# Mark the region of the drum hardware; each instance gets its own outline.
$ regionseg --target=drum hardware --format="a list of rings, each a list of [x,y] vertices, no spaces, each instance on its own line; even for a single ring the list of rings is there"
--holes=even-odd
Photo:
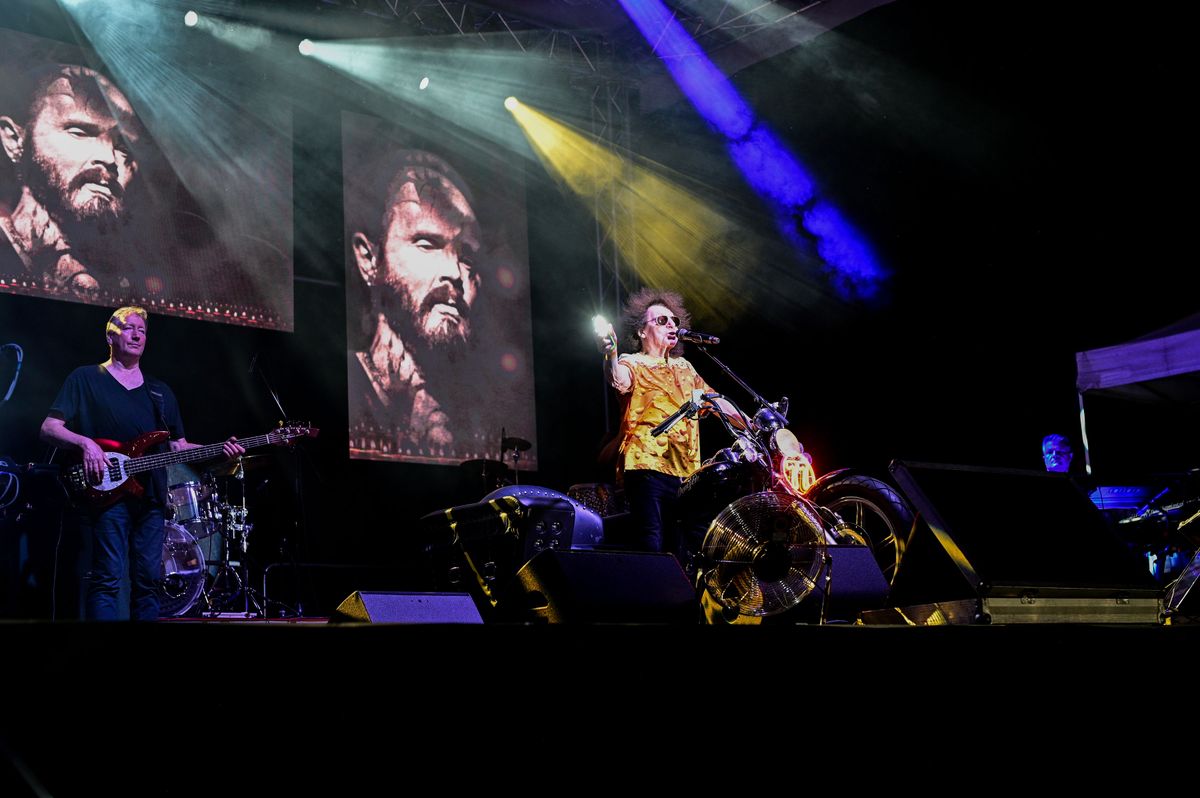
[[[249,535],[253,527],[248,521],[244,484],[245,468],[242,461],[249,458],[239,457],[228,475],[242,483],[241,504],[217,503],[214,509],[215,524],[222,533],[222,555],[206,596],[208,609],[205,614],[214,617],[233,611],[237,598],[241,598],[241,614],[245,617],[265,617],[265,608],[257,592],[250,585],[246,559]]]
[[[527,440],[517,437],[502,437],[502,450],[527,451],[531,448],[531,443]]]
[[[467,486],[473,491],[477,488],[481,488],[480,495],[486,494],[505,485],[510,484],[508,466],[502,462],[490,459],[475,459],[462,462],[459,467],[462,469],[464,480],[463,484]]]
[[[230,477],[241,479],[238,474],[247,470],[256,471],[270,465],[275,461],[272,454],[261,454],[259,455],[244,455],[237,459],[217,464],[208,468],[207,473],[215,477]]]
[[[532,446],[531,442],[523,438],[507,436],[504,428],[502,428],[501,445],[501,461],[503,461],[505,452],[511,451],[513,478],[513,484],[519,484],[519,467],[520,453],[524,451],[528,451]]]

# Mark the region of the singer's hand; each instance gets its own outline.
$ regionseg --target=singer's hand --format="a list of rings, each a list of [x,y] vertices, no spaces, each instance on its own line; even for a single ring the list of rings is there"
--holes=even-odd
[[[597,338],[597,344],[600,350],[605,357],[613,357],[617,354],[618,341],[614,330],[610,324],[607,332]]]

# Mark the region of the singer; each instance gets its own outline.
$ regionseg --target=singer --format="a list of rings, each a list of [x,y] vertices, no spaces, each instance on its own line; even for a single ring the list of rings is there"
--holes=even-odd
[[[624,489],[631,513],[628,539],[606,540],[607,545],[641,551],[667,551],[675,554],[685,569],[702,538],[702,530],[683,530],[678,513],[677,494],[683,481],[700,467],[699,408],[680,417],[664,434],[655,437],[651,431],[693,400],[694,392],[714,392],[682,354],[683,344],[678,331],[690,325],[690,318],[679,293],[643,288],[630,297],[622,312],[621,324],[627,341],[636,349],[633,353],[619,354],[617,337],[611,327],[599,337],[611,386],[622,396],[616,481]],[[716,400],[722,412],[737,417],[734,409],[722,400]]]

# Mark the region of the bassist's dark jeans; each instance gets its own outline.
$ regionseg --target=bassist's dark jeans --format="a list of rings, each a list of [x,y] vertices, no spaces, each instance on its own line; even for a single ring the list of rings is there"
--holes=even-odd
[[[130,598],[129,619],[138,621],[157,620],[159,616],[159,598],[156,592],[162,566],[164,527],[164,515],[161,507],[144,499],[125,499],[96,515],[83,519],[83,534],[90,537],[91,559],[85,578],[85,619],[90,620],[122,620],[125,616],[125,608],[118,606],[121,583],[128,566],[130,579]]]

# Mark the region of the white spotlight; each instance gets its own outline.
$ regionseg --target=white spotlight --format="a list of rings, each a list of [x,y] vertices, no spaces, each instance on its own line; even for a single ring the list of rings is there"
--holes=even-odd
[[[193,10],[188,10],[184,16],[184,24],[188,27],[194,27],[197,25],[199,17],[197,13]]]
[[[504,102],[504,106],[508,111],[513,111],[519,106],[519,101],[515,97],[511,96],[506,98]]]
[[[314,43],[309,39],[306,38],[301,40],[298,46],[298,49],[301,54],[307,56],[311,55],[315,49]]]
[[[419,90],[425,90],[428,86],[430,82],[428,76],[423,76],[420,81],[418,85]]]

